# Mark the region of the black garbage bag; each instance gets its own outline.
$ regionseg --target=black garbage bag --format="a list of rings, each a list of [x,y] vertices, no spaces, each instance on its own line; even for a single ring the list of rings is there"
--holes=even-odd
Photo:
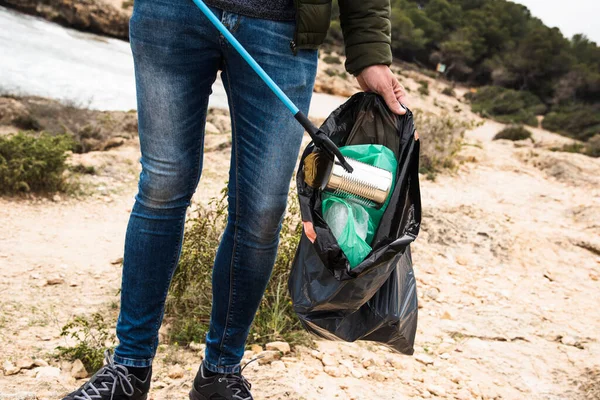
[[[288,283],[294,309],[306,329],[322,338],[347,341],[366,340],[379,342],[405,354],[412,354],[417,324],[417,295],[410,250],[410,245],[418,235],[421,218],[421,209],[418,171],[419,141],[413,139],[415,130],[411,111],[403,116],[393,114],[380,96],[370,93],[358,93],[332,113],[320,128],[338,146],[362,144],[381,144],[393,150],[398,162],[395,187],[372,243],[373,250],[362,263],[351,269],[348,261],[322,216],[321,192],[306,185],[302,166],[305,157],[316,149],[311,142],[304,151],[297,177],[297,183],[302,219],[313,223],[317,236],[314,244],[303,234],[294,261]]]

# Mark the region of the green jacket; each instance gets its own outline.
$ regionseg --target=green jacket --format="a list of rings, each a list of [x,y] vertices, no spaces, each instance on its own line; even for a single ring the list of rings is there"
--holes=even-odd
[[[338,0],[340,11],[340,21],[344,38],[347,59],[345,66],[349,73],[356,75],[367,66],[379,64],[390,65],[392,61],[391,46],[390,0]],[[291,44],[292,50],[301,49],[315,49],[324,41],[330,24],[331,16],[332,0],[294,0],[296,9],[296,28],[295,39]]]

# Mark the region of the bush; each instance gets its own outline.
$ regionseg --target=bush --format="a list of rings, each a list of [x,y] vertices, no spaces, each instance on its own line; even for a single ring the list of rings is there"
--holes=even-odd
[[[449,86],[450,87],[446,87],[442,90],[442,94],[443,94],[450,97],[455,97],[456,95],[454,88]]]
[[[585,141],[600,133],[600,105],[585,105],[581,104],[575,105],[571,105],[554,107],[545,117],[542,122],[543,128],[575,139]]]
[[[550,150],[557,151],[583,154],[588,156],[597,158],[600,157],[600,134],[595,136],[587,142],[583,143],[576,142],[570,144],[566,144],[561,147],[555,147]]]
[[[480,114],[484,117],[489,117],[503,123],[524,124],[532,126],[538,126],[536,115],[543,114],[546,110],[545,106],[538,97],[529,92],[512,90],[496,86],[487,86],[480,88],[476,93],[468,93],[466,96],[471,102],[472,111]]]
[[[67,168],[67,152],[72,146],[72,139],[67,135],[50,136],[44,133],[37,135],[21,132],[10,136],[0,136],[0,194],[11,194],[19,192],[48,192],[61,191],[65,189],[63,173]]]
[[[532,137],[531,132],[525,128],[521,125],[513,125],[515,126],[510,126],[504,129],[498,133],[494,136],[493,140],[505,139],[507,140],[516,141],[528,139]]]
[[[421,95],[428,96],[429,94],[429,85],[428,81],[422,80],[418,81],[419,85],[418,91]]]
[[[226,189],[221,198],[211,200],[209,207],[201,208],[195,218],[189,221],[179,264],[170,288],[170,294],[166,304],[166,315],[171,327],[169,333],[171,341],[183,344],[191,342],[203,342],[209,327],[212,297],[212,269],[219,242],[227,220]],[[301,226],[296,196],[291,193],[287,214],[283,221],[277,258],[271,278],[250,331],[249,343],[264,343],[279,339],[294,343],[305,342],[307,337],[293,311],[287,289],[287,280],[301,233]]]
[[[81,316],[75,317],[72,321],[63,326],[61,332],[61,336],[75,341],[75,345],[66,347],[60,346],[57,347],[59,357],[70,361],[81,360],[89,373],[94,373],[102,367],[105,350],[112,349],[116,340],[111,326],[105,320],[100,312],[92,314],[91,318]]]
[[[334,56],[328,55],[324,57],[321,60],[327,64],[340,64],[342,63],[341,59],[337,56]]]
[[[444,170],[453,170],[456,166],[454,158],[461,149],[465,131],[471,128],[471,123],[456,119],[454,116],[439,116],[419,110],[415,114],[415,125],[421,137],[420,173],[426,174],[429,180],[435,179],[436,174]]]

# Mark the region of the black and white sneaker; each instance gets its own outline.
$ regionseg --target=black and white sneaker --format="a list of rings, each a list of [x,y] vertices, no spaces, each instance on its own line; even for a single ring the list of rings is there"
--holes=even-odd
[[[112,357],[107,350],[105,356],[106,365],[103,367],[82,386],[62,399],[63,400],[146,400],[149,391],[151,379],[151,368],[149,368],[144,380],[139,379],[133,374],[129,372],[125,366],[114,363]]]
[[[202,363],[194,380],[193,386],[189,394],[190,400],[254,400],[250,392],[251,384],[243,377],[241,373],[231,374],[212,374],[206,371]]]

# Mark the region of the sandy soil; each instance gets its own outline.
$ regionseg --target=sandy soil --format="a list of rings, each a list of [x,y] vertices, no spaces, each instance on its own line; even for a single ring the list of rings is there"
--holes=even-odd
[[[423,230],[413,249],[420,302],[419,328],[414,358],[398,355],[374,344],[317,342],[317,351],[300,347],[271,365],[251,364],[247,371],[256,399],[355,400],[444,398],[455,399],[600,399],[600,160],[576,154],[550,152],[547,148],[567,139],[541,130],[534,130],[534,140],[516,143],[490,140],[504,125],[488,121],[466,134],[466,143],[458,158],[463,161],[457,173],[439,176],[435,182],[422,180]],[[74,316],[99,311],[113,315],[119,284],[124,233],[135,190],[138,150],[135,140],[115,149],[75,156],[73,162],[94,166],[98,174],[82,178],[82,193],[77,197],[56,196],[50,199],[0,199],[0,359],[5,374],[0,377],[0,398],[22,398],[55,399],[82,383],[70,374],[71,364],[54,362],[55,347],[66,343],[60,336],[61,327]],[[200,350],[162,346],[156,360],[152,399],[185,399],[201,356]],[[226,180],[229,156],[228,135],[209,134],[206,141],[205,171],[194,201],[200,203],[217,194]],[[31,358],[44,360],[56,368],[57,377],[40,367],[9,374],[11,364],[26,365]],[[443,102],[454,108],[460,101],[435,95],[415,98],[429,110]],[[420,132],[422,139],[427,141],[427,132]]]

